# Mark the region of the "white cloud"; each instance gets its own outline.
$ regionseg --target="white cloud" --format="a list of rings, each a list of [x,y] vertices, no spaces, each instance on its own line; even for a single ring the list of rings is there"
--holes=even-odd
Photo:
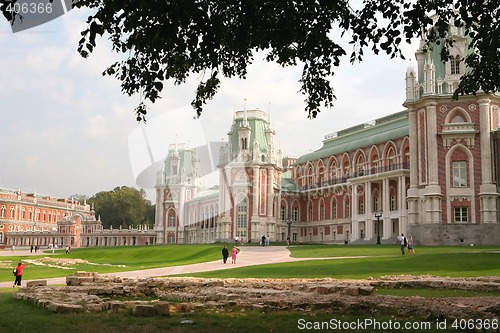
[[[76,50],[88,12],[74,10],[46,25],[13,35],[5,23],[0,24],[1,61],[4,65],[0,73],[1,133],[7,141],[1,154],[10,158],[0,160],[0,186],[32,190],[62,197],[77,193],[90,195],[122,185],[135,186],[135,178],[141,169],[159,159],[173,142],[189,141],[194,145],[226,139],[231,125],[233,111],[242,109],[246,98],[247,108],[270,109],[273,126],[276,132],[276,143],[285,155],[298,156],[320,147],[325,134],[402,110],[404,98],[404,78],[407,62],[400,60],[390,60],[385,56],[367,56],[365,62],[351,66],[348,62],[337,71],[332,81],[338,99],[333,109],[322,111],[315,120],[308,119],[305,110],[304,96],[299,92],[302,67],[281,68],[278,64],[262,62],[263,54],[258,54],[249,69],[247,80],[223,79],[219,93],[207,104],[200,120],[191,121],[195,113],[191,106],[199,76],[193,74],[182,87],[167,82],[161,99],[150,108],[145,128],[151,133],[149,140],[152,157],[147,153],[133,111],[139,102],[139,96],[128,97],[121,93],[120,82],[113,77],[104,77],[100,74],[112,63],[122,56],[111,52],[109,42],[104,38],[98,41],[98,47],[88,59],[83,59]],[[407,48],[410,55],[417,48],[412,45]]]

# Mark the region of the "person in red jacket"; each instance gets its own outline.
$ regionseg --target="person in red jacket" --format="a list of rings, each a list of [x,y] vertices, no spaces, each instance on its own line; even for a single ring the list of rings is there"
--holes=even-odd
[[[19,262],[16,268],[16,277],[14,283],[14,288],[17,284],[17,286],[21,286],[21,283],[23,270],[26,265],[21,262]]]

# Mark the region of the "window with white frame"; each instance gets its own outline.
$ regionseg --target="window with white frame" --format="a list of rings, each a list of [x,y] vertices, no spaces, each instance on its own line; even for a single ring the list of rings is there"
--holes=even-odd
[[[466,173],[467,173],[466,161],[455,161],[452,163],[453,181],[453,187],[467,187],[467,177]]]
[[[332,203],[332,219],[336,219],[337,217],[337,203],[335,199]]]
[[[247,223],[247,200],[246,198],[239,203],[238,202],[237,209],[237,233],[238,237],[246,237]]]
[[[282,221],[285,221],[286,219],[286,208],[285,206],[281,206],[280,209],[280,217]]]
[[[455,207],[454,210],[454,219],[455,223],[467,223],[468,221],[468,208],[466,207]]]
[[[393,211],[397,210],[396,202],[396,198],[394,194],[391,194],[390,199],[390,211]]]
[[[348,202],[347,200],[345,203],[345,208],[344,217],[351,217],[350,204],[349,200]]]
[[[175,225],[175,216],[176,215],[173,214],[169,215],[168,226],[170,227],[174,227]]]
[[[359,199],[358,204],[359,205],[358,210],[359,214],[364,214],[365,212],[364,199]]]
[[[320,219],[321,221],[325,220],[325,208],[323,204],[321,204],[320,207]]]
[[[450,73],[453,75],[460,74],[460,56],[458,55],[456,56],[451,56],[450,59]]]
[[[298,207],[292,207],[292,220],[293,222],[297,222],[298,220]]]

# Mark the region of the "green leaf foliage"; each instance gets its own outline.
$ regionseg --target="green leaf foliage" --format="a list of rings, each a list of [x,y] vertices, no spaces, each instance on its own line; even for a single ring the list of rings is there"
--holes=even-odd
[[[104,191],[96,194],[88,200],[89,204],[93,204],[96,216],[100,217],[105,228],[111,227],[115,228],[124,227],[122,228],[135,227],[141,224],[148,224],[150,227],[154,225],[154,207],[146,197],[144,190],[139,190],[126,186],[118,187],[111,191]]]
[[[202,112],[204,104],[214,96],[219,88],[223,77],[245,78],[256,51],[264,51],[266,60],[275,62],[283,66],[302,66],[301,85],[300,92],[305,95],[305,112],[313,119],[324,108],[331,108],[336,97],[331,82],[336,69],[347,58],[351,63],[362,62],[367,49],[375,54],[386,53],[390,58],[403,57],[401,50],[404,42],[421,36],[422,31],[427,31],[424,42],[430,47],[436,42],[447,46],[441,55],[445,61],[454,42],[450,33],[450,24],[461,27],[470,38],[468,55],[464,60],[468,69],[454,95],[475,93],[479,90],[486,92],[498,92],[500,81],[498,66],[500,43],[499,5],[497,1],[436,0],[367,0],[356,2],[345,0],[294,0],[288,1],[258,0],[73,0],[73,7],[90,7],[95,13],[87,18],[87,26],[78,45],[78,51],[84,57],[88,57],[96,47],[97,37],[104,36],[112,41],[112,50],[124,54],[126,59],[110,65],[102,74],[115,76],[121,83],[121,90],[128,95],[139,93],[153,104],[161,95],[164,80],[171,80],[176,84],[183,84],[189,75],[196,74],[200,79],[192,104],[199,116]],[[18,0],[0,0],[1,13],[11,22],[15,19],[6,9],[5,5]],[[142,102],[135,110],[138,121],[144,121],[148,109]]]

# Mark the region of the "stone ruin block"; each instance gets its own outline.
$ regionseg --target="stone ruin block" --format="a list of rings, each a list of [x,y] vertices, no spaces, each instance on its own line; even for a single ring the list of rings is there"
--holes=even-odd
[[[192,303],[169,303],[169,312],[172,313],[186,313],[193,312],[195,309],[195,305]]]
[[[75,276],[78,277],[92,277],[96,276],[96,273],[92,272],[78,271],[76,273],[75,271]]]
[[[375,290],[375,288],[371,286],[363,286],[359,287],[359,295],[368,296],[373,294]]]
[[[80,280],[75,276],[67,276],[66,279],[66,285],[69,286],[80,286]]]
[[[47,309],[57,313],[68,313],[83,312],[84,310],[83,306],[74,304],[70,304],[60,303],[49,301],[47,305]]]
[[[349,295],[350,296],[358,296],[359,294],[359,287],[355,286],[350,286],[344,289],[345,294]]]
[[[136,304],[138,305],[133,306],[132,310],[132,314],[135,316],[154,316],[156,315],[156,311],[154,306],[152,305]]]
[[[156,314],[159,315],[164,316],[169,315],[170,311],[170,304],[167,302],[160,302],[153,305],[155,309]]]
[[[26,285],[28,288],[32,287],[47,286],[47,280],[34,280],[32,281],[27,281]]]

